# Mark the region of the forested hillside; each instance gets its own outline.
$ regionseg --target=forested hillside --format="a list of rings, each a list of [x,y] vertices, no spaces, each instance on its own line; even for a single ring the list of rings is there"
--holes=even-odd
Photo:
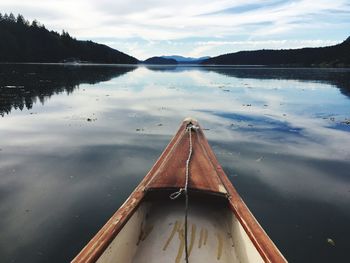
[[[16,17],[11,13],[10,15],[0,13],[0,62],[64,62],[71,61],[99,63],[109,63],[134,64],[138,62],[137,59],[107,46],[89,41],[80,41],[70,36],[68,32],[63,31],[61,34],[47,29],[41,24],[35,20],[31,22],[27,21],[21,14]]]
[[[203,64],[226,65],[260,65],[283,66],[303,66],[308,67],[312,66],[319,67],[350,67],[350,37],[342,43],[333,46],[314,48],[291,49],[277,50],[242,51],[213,57],[207,60],[203,61]]]

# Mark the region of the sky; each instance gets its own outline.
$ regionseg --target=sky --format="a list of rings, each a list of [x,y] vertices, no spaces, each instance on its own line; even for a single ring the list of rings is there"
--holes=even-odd
[[[65,30],[78,39],[89,40],[105,44],[140,59],[145,59],[152,56],[169,55],[180,55],[193,57],[212,56],[244,50],[294,48],[324,46],[336,44],[350,36],[350,0],[215,0],[0,0],[0,13],[7,13],[22,14],[28,20],[36,19],[48,28],[59,32]]]

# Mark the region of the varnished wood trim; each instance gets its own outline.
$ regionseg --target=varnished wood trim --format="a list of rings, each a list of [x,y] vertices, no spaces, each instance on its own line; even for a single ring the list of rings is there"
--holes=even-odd
[[[149,172],[125,202],[117,211],[98,232],[71,262],[76,263],[89,263],[96,262],[123,227],[134,213],[141,202],[145,195],[145,189],[148,184],[153,178],[154,174],[159,168],[171,150],[178,141],[182,133],[184,133],[187,123],[184,121],[180,128]]]
[[[168,157],[172,150],[181,139],[184,134],[186,126],[191,122],[196,125],[199,124],[193,120],[188,120],[183,122],[178,131],[149,172],[126,201],[82,250],[72,262],[76,263],[89,262],[96,262],[133,214],[141,203],[146,194],[145,190],[152,181],[157,171]],[[202,128],[197,131],[198,137],[198,142],[203,148],[208,160],[214,167],[218,177],[228,193],[229,205],[235,215],[265,262],[277,263],[286,261],[285,259],[251,213],[227,177],[220,165],[215,155],[209,145],[203,133]],[[223,195],[218,192],[213,194]],[[203,241],[205,246],[206,240]]]
[[[230,207],[239,221],[261,256],[265,262],[278,263],[287,261],[280,252],[273,242],[266,233],[257,221],[248,208],[232,184],[229,180],[222,168],[204,135],[201,128],[199,131],[200,142],[206,150],[211,161],[216,168],[216,170],[228,193]]]

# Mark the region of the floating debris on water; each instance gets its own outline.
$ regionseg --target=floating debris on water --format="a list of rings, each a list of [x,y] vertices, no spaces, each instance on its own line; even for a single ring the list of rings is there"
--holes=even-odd
[[[261,162],[263,159],[263,157],[261,157],[255,160],[257,162]]]
[[[160,123],[156,126],[164,126],[162,125],[164,124]]]
[[[144,129],[142,128],[137,128],[136,131],[144,131]]]
[[[20,88],[24,88],[24,86],[15,86],[7,85],[9,86],[4,86],[4,88],[13,89]]]
[[[86,120],[89,122],[96,121],[98,119],[96,118],[87,118]]]
[[[327,243],[332,246],[335,246],[335,241],[333,239],[329,238],[327,238]]]

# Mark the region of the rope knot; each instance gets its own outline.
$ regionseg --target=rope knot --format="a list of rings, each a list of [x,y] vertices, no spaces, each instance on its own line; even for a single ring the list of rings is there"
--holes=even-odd
[[[178,191],[174,192],[171,194],[170,194],[169,198],[170,196],[170,199],[174,200],[178,198],[185,190],[184,188],[180,188]]]
[[[197,126],[191,123],[189,123],[186,128],[186,131],[191,131],[192,129],[195,130],[195,131],[199,129],[199,126]]]

